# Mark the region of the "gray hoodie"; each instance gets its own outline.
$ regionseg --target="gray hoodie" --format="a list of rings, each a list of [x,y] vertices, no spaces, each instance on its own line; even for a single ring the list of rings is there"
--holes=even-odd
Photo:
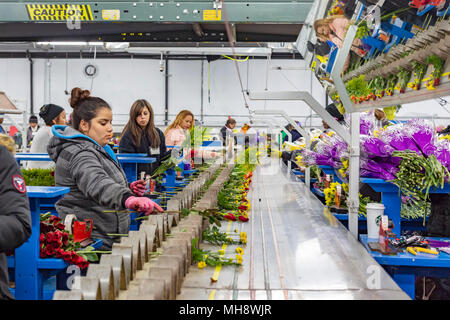
[[[93,219],[94,228],[92,237],[103,239],[103,250],[110,250],[114,241],[120,239],[106,235],[110,233],[128,234],[130,223],[129,213],[125,212],[117,212],[125,210],[125,200],[133,194],[129,188],[125,174],[109,146],[102,147],[93,140],[70,127],[57,125],[52,128],[53,136],[48,145],[47,150],[50,157],[56,164],[55,169],[55,185],[69,187],[71,191],[56,203],[56,209],[63,220],[67,214],[75,214],[78,220]],[[104,212],[112,210],[116,212]]]

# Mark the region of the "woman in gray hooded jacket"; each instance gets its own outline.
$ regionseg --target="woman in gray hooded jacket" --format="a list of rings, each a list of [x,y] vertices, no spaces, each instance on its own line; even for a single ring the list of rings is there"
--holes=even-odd
[[[144,181],[134,181],[129,186],[125,174],[108,143],[113,132],[112,125],[112,112],[110,106],[103,100],[97,97],[91,97],[89,91],[78,88],[73,88],[71,94],[70,104],[74,110],[72,114],[72,127],[56,125],[51,129],[54,135],[50,140],[47,150],[52,160],[56,162],[55,171],[55,185],[70,187],[70,192],[56,203],[56,209],[63,220],[67,214],[75,214],[78,220],[93,219],[93,237],[103,239],[102,250],[110,250],[114,241],[119,239],[108,234],[128,234],[130,222],[129,214],[126,209],[130,209],[149,214],[155,209],[162,212],[162,208],[147,197],[142,197],[145,186]]]

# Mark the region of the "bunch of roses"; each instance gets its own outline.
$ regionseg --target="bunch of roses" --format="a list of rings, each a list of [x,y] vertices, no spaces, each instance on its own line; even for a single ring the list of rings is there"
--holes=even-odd
[[[65,229],[65,225],[61,222],[61,218],[48,213],[41,215],[40,223],[40,235],[39,239],[40,245],[40,258],[52,257],[61,258],[65,261],[76,265],[82,269],[86,269],[89,264],[84,258],[77,254],[75,250],[81,248],[80,244],[73,241],[73,236],[68,233]]]

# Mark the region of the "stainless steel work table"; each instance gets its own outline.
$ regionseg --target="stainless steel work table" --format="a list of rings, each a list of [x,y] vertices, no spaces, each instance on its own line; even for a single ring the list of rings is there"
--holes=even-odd
[[[310,191],[308,187],[293,175],[276,159],[267,159],[254,172],[253,179],[248,197],[251,202],[250,221],[244,223],[224,222],[221,229],[231,231],[245,231],[248,235],[248,244],[244,246],[243,265],[239,267],[225,266],[218,268],[207,267],[203,269],[192,266],[184,281],[182,290],[177,299],[223,300],[238,299],[360,299],[410,299],[364,248]],[[225,247],[225,256],[234,256],[236,245]],[[216,251],[222,248],[202,243],[202,248]],[[209,279],[214,276],[219,278],[215,283]]]

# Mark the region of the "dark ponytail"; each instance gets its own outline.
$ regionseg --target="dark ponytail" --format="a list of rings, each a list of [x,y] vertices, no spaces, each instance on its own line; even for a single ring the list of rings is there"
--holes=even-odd
[[[77,130],[79,130],[81,119],[89,123],[92,119],[96,117],[99,109],[102,108],[106,108],[111,109],[107,102],[100,98],[96,97],[90,97],[90,90],[83,90],[80,88],[76,87],[71,90],[71,97],[69,100],[70,105],[74,110],[71,117],[72,123],[72,127]]]

